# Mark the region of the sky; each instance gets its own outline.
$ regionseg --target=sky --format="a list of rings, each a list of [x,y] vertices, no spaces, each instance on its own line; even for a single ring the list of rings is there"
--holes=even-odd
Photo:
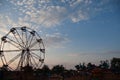
[[[70,68],[74,68],[74,65],[84,62],[86,63],[91,62],[95,64],[99,64],[101,59],[102,60],[110,60],[114,57],[116,57],[120,58],[120,0],[0,0],[0,37],[1,37],[8,33],[10,28],[15,27],[17,27],[26,26],[37,31],[42,38],[43,38],[46,50],[46,53],[45,64],[52,66],[59,64],[63,64],[65,67]]]

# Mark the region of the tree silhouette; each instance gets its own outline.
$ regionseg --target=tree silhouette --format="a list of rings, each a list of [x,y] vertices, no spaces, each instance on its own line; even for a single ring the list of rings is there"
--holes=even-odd
[[[90,61],[87,65],[87,70],[89,71],[95,68],[96,67],[94,63],[93,65]]]
[[[79,71],[80,70],[80,66],[79,65],[75,65],[76,70]]]
[[[100,63],[99,67],[104,69],[108,69],[109,68],[109,64],[108,60],[104,61],[100,61]]]
[[[48,66],[49,65],[44,65],[42,68],[42,73],[47,76],[50,74],[50,70]]]
[[[111,68],[114,72],[119,73],[120,73],[120,58],[113,58],[111,61]]]
[[[52,70],[53,73],[56,74],[60,75],[64,73],[65,67],[64,69],[63,65],[57,65],[53,67]]]
[[[84,70],[86,69],[85,63],[81,64],[81,62],[79,65],[75,65],[75,67],[77,71]]]

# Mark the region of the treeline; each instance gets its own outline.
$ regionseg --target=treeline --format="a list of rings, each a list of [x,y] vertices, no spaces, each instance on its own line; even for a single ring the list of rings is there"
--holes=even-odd
[[[58,80],[62,79],[63,80],[79,80],[77,79],[82,80],[80,79],[85,80],[106,80],[104,79],[109,80],[120,80],[120,58],[114,58],[109,62],[108,60],[102,61],[101,60],[99,65],[92,64],[91,62],[90,62],[86,64],[85,63],[81,63],[77,64],[74,66],[75,70],[71,69],[67,69],[62,65],[56,65],[54,66],[50,69],[48,65],[44,65],[41,69],[34,69],[30,66],[27,66],[22,69],[24,70],[18,71],[8,71],[1,68],[0,71],[0,78],[4,80],[4,77],[5,79],[7,75],[7,77],[12,79],[17,74],[17,76],[24,78],[23,80],[27,80],[25,79],[28,78],[37,78],[32,80],[39,80],[37,79],[41,78],[41,80],[52,80],[54,79],[52,78],[56,78],[53,80]],[[18,78],[14,79],[15,80]],[[57,79],[58,77],[59,79]],[[23,79],[19,79],[21,80]],[[26,79],[28,80],[30,79]]]
[[[114,73],[119,74],[120,74],[120,58],[114,58],[109,62],[108,60],[104,61],[100,61],[100,64],[98,65],[92,64],[90,61],[89,63],[85,65],[85,63],[81,63],[77,64],[74,66],[76,70],[71,70],[73,69],[68,70],[62,65],[56,65],[52,67],[54,68],[50,69],[48,65],[45,65],[41,68],[43,69],[39,69],[36,71],[41,71],[42,73],[47,75],[52,74],[62,75],[64,73],[72,74],[70,73],[73,72],[71,73],[83,71],[86,72],[90,72],[94,69],[97,68],[107,70],[109,70]]]
[[[86,64],[85,63],[81,63],[77,64],[74,66],[75,70],[71,69],[70,70],[66,69],[63,65],[56,65],[51,68],[53,69],[50,69],[48,65],[45,65],[41,68],[43,69],[33,69],[32,67],[28,66],[29,67],[26,66],[23,71],[29,71],[27,72],[32,71],[34,71],[39,72],[46,75],[53,74],[61,75],[61,74],[65,73],[69,73],[70,74],[72,72],[78,72],[82,71],[86,72],[90,72],[94,69],[97,68],[107,70],[113,71],[111,72],[115,73],[119,73],[120,75],[120,58],[113,58],[110,62],[107,60],[103,61],[105,60],[99,62],[101,63],[98,65],[93,64],[90,62]],[[4,71],[8,71],[6,69],[2,68],[0,68],[0,72],[1,70]]]

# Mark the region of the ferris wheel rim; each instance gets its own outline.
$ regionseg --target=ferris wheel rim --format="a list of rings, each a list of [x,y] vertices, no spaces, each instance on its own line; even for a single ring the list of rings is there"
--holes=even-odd
[[[23,27],[14,27],[10,29],[10,31],[7,34],[1,38],[1,45],[3,45],[4,46],[4,44],[7,43],[4,41],[6,38],[10,40],[7,36],[9,36],[9,34],[14,32],[14,30],[22,30],[22,29],[28,31],[29,33],[31,33],[32,36],[32,32],[29,31],[33,31],[36,34],[37,37],[39,37],[40,39],[42,39],[40,36],[36,31],[30,28],[29,27],[23,26]],[[3,49],[4,47],[0,46],[0,55],[3,65],[5,65],[8,66],[9,64],[8,64],[8,61],[6,60],[6,57],[4,56],[4,52],[8,53],[6,52],[23,51],[23,50],[26,50],[27,51],[27,49],[26,46],[23,46],[21,44],[18,45],[22,47],[17,50],[5,50]],[[28,49],[28,51],[32,52],[32,51],[40,51],[40,53],[42,53],[43,54],[43,59],[45,59],[45,46],[44,46],[43,40],[41,41],[41,43],[37,42],[39,45],[40,46],[40,44],[42,45],[43,49],[41,49],[41,47],[39,47],[40,49]],[[41,66],[43,64],[44,61],[41,61]],[[31,46],[28,46],[28,47],[31,47]],[[5,60],[4,62],[3,59]],[[28,28],[29,30],[27,30]],[[25,47],[26,49],[24,49]],[[15,57],[15,59],[17,58]],[[19,55],[21,57],[21,56]],[[12,59],[11,60],[12,61]],[[34,34],[33,35],[34,35]],[[11,41],[12,41],[12,40]],[[40,40],[39,40],[40,41]],[[17,57],[18,57],[18,56]],[[4,57],[4,58],[3,58]]]

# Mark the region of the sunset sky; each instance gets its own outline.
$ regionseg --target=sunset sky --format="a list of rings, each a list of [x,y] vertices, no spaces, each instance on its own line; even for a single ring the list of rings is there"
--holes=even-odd
[[[112,59],[114,57],[119,57],[120,59],[120,0],[0,0],[0,37],[4,36],[8,31],[9,33],[9,29],[13,27],[17,27],[26,26],[36,30],[42,38],[43,38],[46,49],[46,55],[45,64],[52,66],[58,64],[62,64],[66,67],[69,68],[73,68],[75,64],[79,64],[81,62],[87,62],[85,63],[91,62],[97,64],[99,64],[100,60]]]

